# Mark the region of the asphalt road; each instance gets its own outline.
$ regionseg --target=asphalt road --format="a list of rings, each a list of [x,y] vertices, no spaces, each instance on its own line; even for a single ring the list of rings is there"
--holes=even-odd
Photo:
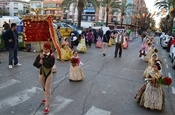
[[[129,48],[124,50],[121,58],[114,58],[114,46],[108,48],[107,54],[106,58],[102,56],[102,49],[98,49],[94,46],[88,49],[87,53],[83,54],[79,54],[81,60],[84,64],[82,68],[85,75],[85,79],[81,82],[69,82],[68,76],[69,74],[69,62],[61,62],[57,60],[56,63],[58,69],[54,76],[52,84],[52,99],[50,113],[47,115],[175,115],[174,111],[175,109],[175,98],[174,84],[169,87],[164,87],[165,95],[165,107],[163,111],[152,111],[139,106],[135,101],[134,98],[135,95],[144,82],[142,76],[143,72],[147,65],[147,63],[139,59],[138,54],[141,44],[141,39],[138,38],[133,41],[129,43]],[[35,58],[38,53],[30,52],[19,52],[19,61],[22,65],[22,67],[15,67],[12,69],[8,69],[8,52],[4,52],[0,54],[0,61],[2,62],[0,65],[0,115],[43,115],[44,106],[39,104],[43,98],[43,93],[40,84],[38,80],[38,70],[32,65]],[[163,71],[164,75],[171,75],[173,78],[174,83],[174,77],[175,73],[171,66],[170,58],[168,57],[168,53],[160,47],[158,41],[156,46],[159,51],[159,57],[163,62]]]

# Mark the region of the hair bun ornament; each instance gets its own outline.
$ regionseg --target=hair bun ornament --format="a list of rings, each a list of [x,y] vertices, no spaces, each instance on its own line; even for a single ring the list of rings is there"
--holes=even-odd
[[[161,66],[157,61],[155,64],[158,68],[158,70],[161,70]]]

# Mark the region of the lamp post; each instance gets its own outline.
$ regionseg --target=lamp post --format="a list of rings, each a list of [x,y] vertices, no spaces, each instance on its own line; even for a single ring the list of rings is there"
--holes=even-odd
[[[68,16],[68,12],[69,12],[66,8],[65,12],[66,14],[66,24],[67,22]]]

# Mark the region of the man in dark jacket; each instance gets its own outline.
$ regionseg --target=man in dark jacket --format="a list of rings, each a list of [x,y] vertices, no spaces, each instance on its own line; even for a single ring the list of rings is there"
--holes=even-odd
[[[124,42],[124,36],[121,30],[120,32],[117,36],[115,40],[116,42],[115,50],[114,57],[115,59],[117,57],[118,51],[119,49],[119,57],[123,56],[122,55],[122,46]]]
[[[12,66],[13,64],[13,58],[14,60],[14,65],[18,66],[22,66],[20,65],[22,64],[18,63],[17,53],[18,55],[18,34],[16,30],[16,24],[14,23],[12,23],[11,26],[12,27],[3,34],[3,38],[6,39],[7,43],[7,46],[9,50],[9,67],[10,69],[14,67]]]

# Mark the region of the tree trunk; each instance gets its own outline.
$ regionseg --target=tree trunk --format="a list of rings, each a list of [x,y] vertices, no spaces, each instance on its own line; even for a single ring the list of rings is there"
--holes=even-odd
[[[170,11],[170,24],[169,22],[170,26],[168,27],[170,27],[168,33],[170,35],[172,35],[173,23],[173,21],[175,17],[175,11],[174,9],[171,13]]]
[[[82,13],[84,5],[83,2],[79,1],[78,4],[78,27],[80,30],[81,26]]]
[[[123,21],[123,15],[121,15],[121,27],[122,29]]]
[[[106,27],[108,27],[108,21],[109,9],[107,5],[106,11],[107,15],[106,13]]]

